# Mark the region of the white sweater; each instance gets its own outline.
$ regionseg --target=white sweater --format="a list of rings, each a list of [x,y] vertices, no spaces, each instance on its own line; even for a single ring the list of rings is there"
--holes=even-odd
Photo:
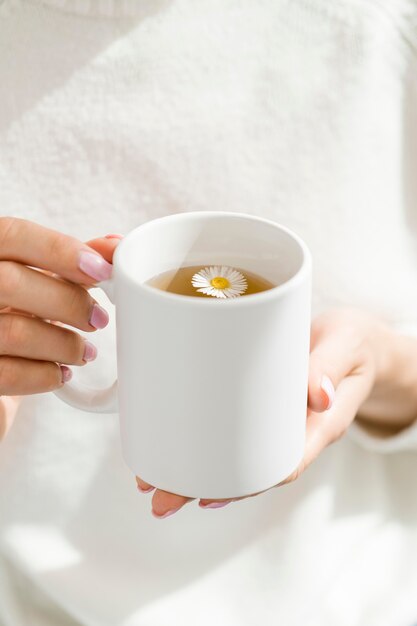
[[[417,328],[417,158],[416,94],[417,2],[410,0],[17,0],[0,0],[0,211],[34,220],[82,239],[128,230],[147,220],[177,211],[215,209],[253,213],[279,221],[298,232],[311,248],[314,264],[313,315],[333,305],[359,306],[414,334]],[[192,503],[165,521],[150,516],[150,497],[136,492],[135,481],[121,460],[117,416],[84,414],[60,403],[52,394],[25,398],[10,434],[0,448],[0,626],[252,626],[410,626],[417,618],[417,425],[388,441],[373,440],[354,426],[347,437],[327,449],[296,483],[218,510],[204,511]],[[102,385],[115,375],[113,327],[94,335],[100,358],[79,373],[84,380]]]

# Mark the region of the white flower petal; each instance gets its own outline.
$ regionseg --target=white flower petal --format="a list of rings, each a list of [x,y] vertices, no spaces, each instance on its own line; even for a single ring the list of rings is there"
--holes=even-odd
[[[205,279],[201,278],[199,279],[193,279],[192,281],[192,285],[197,287],[202,286],[208,286],[210,282]]]

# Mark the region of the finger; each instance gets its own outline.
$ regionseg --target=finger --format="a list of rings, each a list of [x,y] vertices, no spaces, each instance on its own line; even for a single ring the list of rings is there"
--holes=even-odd
[[[352,348],[352,338],[350,330],[346,330],[342,327],[331,327],[327,333],[321,336],[310,352],[308,388],[308,405],[313,411],[320,412],[328,410],[332,406],[335,396],[335,390],[343,378],[351,373],[359,364],[357,351]]]
[[[0,303],[34,314],[43,319],[54,319],[86,331],[91,331],[105,326],[109,319],[107,314],[83,287],[50,276],[42,272],[11,261],[0,261]]]
[[[155,487],[137,477],[136,476],[136,481],[138,490],[143,493],[148,493],[154,490],[156,488]]]
[[[107,262],[112,263],[113,259],[113,255],[115,250],[123,237],[122,235],[107,235],[107,236],[100,238],[88,241],[87,245],[92,248],[102,256]]]
[[[251,497],[253,495],[259,495],[257,494],[252,494],[250,496],[246,496],[241,498],[231,499],[200,499],[199,506],[204,509],[215,509],[222,508],[234,501],[244,499],[247,497]]]
[[[61,366],[55,363],[24,359],[16,357],[0,356],[0,395],[12,396],[34,394],[44,392],[48,392],[61,387],[65,378],[70,370],[65,366]]]
[[[53,272],[72,282],[91,285],[96,282],[110,278],[113,267],[92,248],[72,237],[44,227],[26,220],[10,217],[0,217],[0,260],[10,260]]]
[[[158,518],[165,518],[175,513],[186,504],[194,499],[174,494],[158,489],[154,493],[152,500],[152,514]]]
[[[327,446],[341,438],[355,418],[360,407],[370,392],[373,383],[371,370],[362,373],[350,375],[343,379],[338,386],[334,402],[330,410],[326,413],[326,417],[319,413],[309,411],[306,428],[306,440],[304,456],[300,464],[294,472],[277,486],[283,485],[291,482],[298,478],[302,473],[319,455]]]
[[[323,373],[324,366],[319,366],[316,364],[310,364],[309,369],[308,392],[308,406],[316,412],[323,412],[329,410],[333,403],[335,395],[335,385],[336,385],[328,375]]]
[[[206,499],[202,498],[199,502],[199,506],[204,509],[213,509],[222,508],[228,504],[232,502],[236,502],[248,498],[257,496],[270,490],[268,489],[270,488],[244,496],[234,498],[224,499]]]
[[[113,257],[115,250],[123,237],[122,235],[106,235],[105,237],[94,239],[87,242],[86,241],[87,245],[93,249],[99,254],[109,263],[113,263]],[[89,285],[83,283],[87,289]]]
[[[18,356],[24,358],[78,365],[83,365],[88,361],[94,360],[97,355],[97,350],[90,342],[86,341],[78,334],[66,328],[48,323],[39,319],[13,314],[0,314],[0,355]]]
[[[313,412],[309,415],[307,422],[306,445],[304,457],[304,466],[306,467],[319,455],[322,450],[330,444],[338,440],[346,431],[349,426],[353,421],[358,411],[364,400],[368,395],[372,386],[372,374],[369,370],[358,375],[356,374],[350,375],[345,378],[339,383],[333,405],[324,419],[322,415]]]

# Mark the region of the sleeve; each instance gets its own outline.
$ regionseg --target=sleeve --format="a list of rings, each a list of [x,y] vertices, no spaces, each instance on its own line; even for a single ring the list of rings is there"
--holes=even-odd
[[[413,450],[417,452],[417,415],[416,420],[410,425],[393,435],[387,436],[382,433],[378,433],[372,434],[356,421],[352,423],[347,432],[348,437],[362,447],[370,451],[388,454],[406,450]],[[417,337],[417,322],[412,324],[398,323],[391,324],[393,330],[403,335]]]

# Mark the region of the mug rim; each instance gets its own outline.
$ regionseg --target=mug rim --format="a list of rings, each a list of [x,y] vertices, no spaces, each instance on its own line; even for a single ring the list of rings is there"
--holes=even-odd
[[[188,211],[168,215],[149,220],[131,230],[119,243],[114,254],[113,265],[117,273],[121,270],[125,279],[127,278],[135,287],[151,297],[167,299],[173,303],[201,306],[213,306],[211,301],[218,300],[213,298],[201,298],[168,292],[142,282],[137,282],[125,271],[120,267],[119,258],[123,252],[124,244],[134,238],[137,232],[151,226],[160,221],[174,221],[188,218],[194,216],[205,217],[209,216],[218,217],[234,217],[251,221],[262,222],[267,225],[279,229],[291,237],[302,251],[302,261],[300,267],[292,277],[286,281],[264,291],[238,298],[226,298],[221,300],[224,306],[250,306],[259,303],[274,300],[283,296],[288,291],[296,287],[311,273],[312,265],[312,255],[307,245],[300,236],[290,229],[282,224],[269,219],[243,212],[221,211]]]

